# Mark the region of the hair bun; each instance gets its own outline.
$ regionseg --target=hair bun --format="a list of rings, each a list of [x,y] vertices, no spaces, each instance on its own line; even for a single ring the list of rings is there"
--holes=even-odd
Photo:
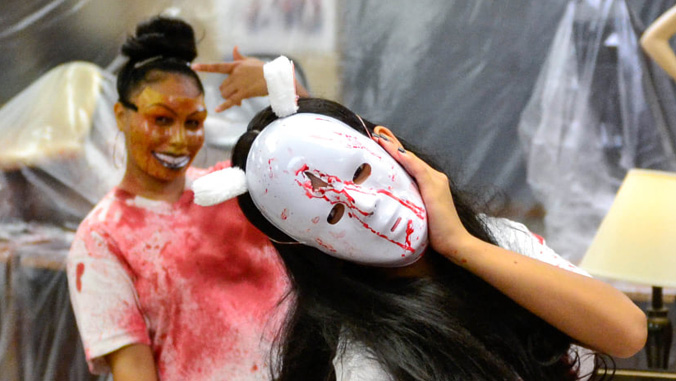
[[[151,19],[138,25],[134,36],[130,36],[124,44],[121,50],[123,54],[130,58],[130,62],[137,62],[158,56],[177,58],[185,61],[190,62],[197,56],[197,51],[193,28],[187,23],[179,19],[158,16]]]

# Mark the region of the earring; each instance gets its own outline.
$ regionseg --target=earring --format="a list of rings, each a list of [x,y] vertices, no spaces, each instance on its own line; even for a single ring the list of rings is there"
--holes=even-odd
[[[113,141],[113,153],[112,157],[113,161],[113,164],[116,169],[120,169],[124,164],[125,160],[124,154],[122,157],[121,162],[119,162],[117,156],[118,146],[122,146],[120,147],[123,148],[125,143],[124,140],[121,142],[119,142],[119,137],[122,132],[118,130],[117,135],[116,133],[115,138]]]

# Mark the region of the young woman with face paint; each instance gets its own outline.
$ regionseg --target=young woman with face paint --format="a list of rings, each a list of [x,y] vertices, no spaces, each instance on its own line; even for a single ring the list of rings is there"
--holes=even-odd
[[[68,273],[71,298],[90,368],[95,374],[111,369],[115,380],[263,380],[269,377],[267,357],[270,338],[265,331],[274,327],[270,317],[288,282],[273,247],[245,218],[234,200],[215,207],[204,208],[193,204],[189,184],[207,171],[189,167],[204,141],[205,104],[201,82],[188,63],[197,55],[192,27],[181,20],[154,18],[138,26],[135,36],[129,38],[121,50],[130,59],[118,76],[119,101],[114,109],[118,127],[125,137],[128,164],[123,179],[95,208],[80,225],[68,259]]]
[[[277,344],[276,380],[572,380],[589,378],[595,359],[588,349],[628,358],[642,348],[646,338],[646,316],[622,292],[589,277],[549,249],[540,238],[518,223],[478,214],[445,175],[417,157],[386,128],[362,121],[355,113],[329,100],[299,99],[299,113],[280,119],[268,108],[255,117],[233,151],[233,165],[244,170],[247,192],[237,198],[247,218],[270,238],[280,254],[292,282],[291,307]]]

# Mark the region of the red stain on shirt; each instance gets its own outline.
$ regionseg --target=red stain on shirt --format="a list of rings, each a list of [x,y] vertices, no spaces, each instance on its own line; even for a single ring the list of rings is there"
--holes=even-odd
[[[105,270],[83,279],[85,291],[100,289],[100,305],[95,308],[103,313],[91,314],[92,305],[81,304],[81,314],[84,319],[100,320],[102,325],[96,336],[83,338],[86,347],[97,345],[120,335],[136,338],[134,342],[150,341],[161,379],[167,380],[208,379],[221,376],[229,380],[250,379],[252,367],[261,367],[269,350],[268,344],[276,327],[277,303],[288,285],[280,262],[268,240],[246,220],[235,199],[212,207],[203,207],[193,204],[193,191],[186,191],[175,204],[140,199],[120,190],[113,190],[83,223],[78,231],[78,237],[87,243],[88,258],[104,257],[91,250],[100,250],[117,259],[117,265],[128,278],[117,283],[121,287],[132,283],[135,296],[122,301],[111,300],[96,280],[106,276]],[[104,242],[98,245],[90,242],[94,233]],[[87,270],[91,275],[94,270],[88,261]],[[127,314],[111,322],[109,317]]]
[[[531,232],[532,235],[538,240],[540,244],[544,245],[545,240],[544,239],[543,237],[535,233]]]
[[[82,289],[82,285],[81,278],[83,274],[85,269],[85,265],[82,263],[78,263],[76,269],[76,288],[79,293]]]

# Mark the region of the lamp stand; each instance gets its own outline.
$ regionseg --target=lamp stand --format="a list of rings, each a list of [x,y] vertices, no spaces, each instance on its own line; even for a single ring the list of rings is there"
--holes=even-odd
[[[662,293],[662,287],[652,287],[652,305],[647,309],[648,335],[646,346],[647,364],[649,368],[668,369],[669,354],[672,340],[672,324],[667,315],[668,310],[664,307]]]

